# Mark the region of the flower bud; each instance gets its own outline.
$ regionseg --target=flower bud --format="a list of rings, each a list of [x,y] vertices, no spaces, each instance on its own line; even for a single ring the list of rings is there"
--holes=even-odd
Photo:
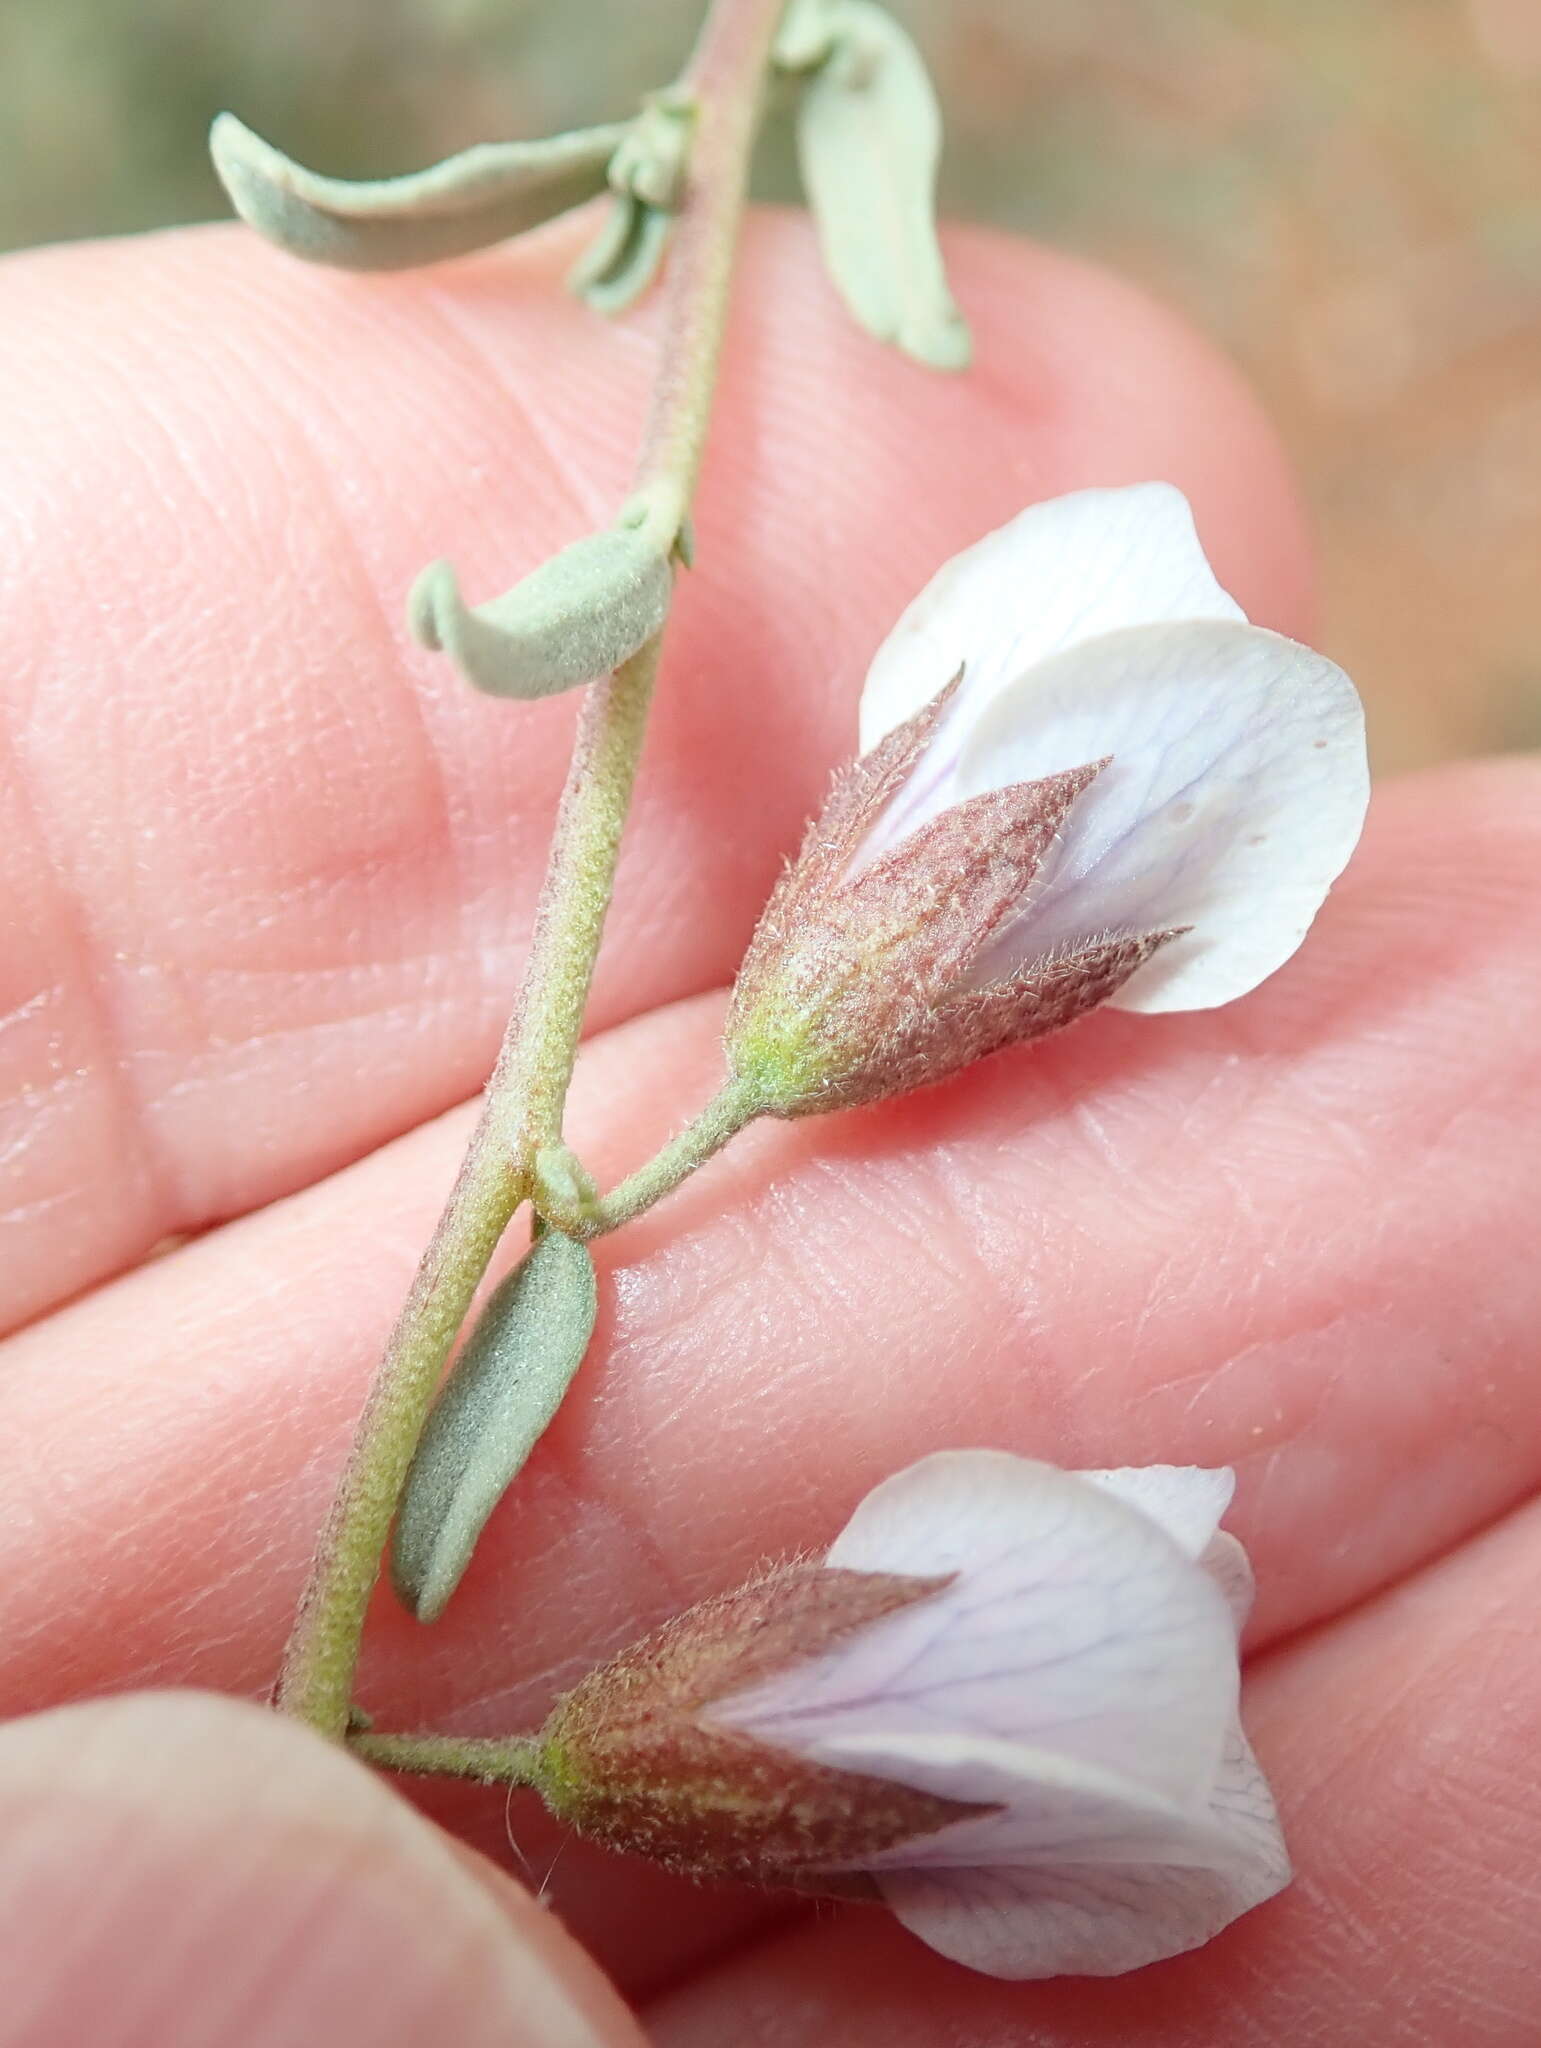
[[[792,1116],[858,1105],[940,1080],[982,1055],[1058,1028],[1103,1001],[1170,935],[1162,932],[1105,937],[1035,961],[995,985],[970,986],[970,970],[999,928],[1027,895],[1072,806],[1107,764],[1096,762],[1037,781],[997,789],[941,811],[873,860],[862,856],[887,807],[899,800],[946,715],[950,689],[846,771],[767,907],[740,972],[724,1039],[733,1074],[754,1084],[769,1113]]]
[[[865,1774],[834,1770],[711,1724],[711,1703],[832,1645],[862,1626],[932,1595],[948,1580],[828,1570],[814,1562],[784,1567],[691,1609],[592,1674],[562,1700],[543,1732],[539,1786],[548,1807],[580,1832],[615,1849],[641,1854],[680,1874],[837,1894],[872,1891],[841,1871],[981,1809]]]
[[[1181,493],[1161,484],[1079,493],[1033,507],[944,566],[902,615],[870,666],[860,709],[866,752],[840,779],[755,931],[735,992],[725,1044],[735,1077],[759,1090],[770,1113],[794,1115],[868,1102],[943,1078],[984,1053],[1058,1029],[1103,1002],[1146,1012],[1214,1007],[1249,991],[1295,951],[1360,833],[1368,792],[1362,708],[1348,678],[1321,655],[1248,623],[1210,573]]]

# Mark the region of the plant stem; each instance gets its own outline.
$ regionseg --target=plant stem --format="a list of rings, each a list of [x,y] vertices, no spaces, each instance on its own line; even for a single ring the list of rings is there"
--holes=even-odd
[[[367,1732],[349,1735],[348,1747],[367,1762],[403,1773],[457,1777],[484,1783],[506,1783],[528,1787],[538,1781],[541,1743],[538,1736],[483,1739],[425,1734],[375,1734]]]
[[[400,1491],[443,1367],[500,1237],[530,1189],[533,1157],[539,1146],[557,1141],[659,660],[659,636],[585,694],[521,992],[465,1160],[378,1370],[297,1615],[278,1688],[277,1705],[340,1741],[346,1732],[364,1620]],[[674,233],[657,378],[635,488],[687,509],[695,485],[710,409],[764,74],[784,0],[715,0],[682,83],[696,110],[689,174]]]
[[[724,1085],[695,1119],[645,1164],[589,1210],[578,1232],[587,1238],[603,1234],[636,1217],[677,1186],[741,1130],[763,1108],[763,1097],[754,1083],[735,1076]]]

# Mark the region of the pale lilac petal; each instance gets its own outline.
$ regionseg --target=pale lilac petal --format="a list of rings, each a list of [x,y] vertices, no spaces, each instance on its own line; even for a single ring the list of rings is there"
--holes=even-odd
[[[1234,1494],[1235,1474],[1229,1467],[1155,1466],[1084,1470],[1075,1475],[1149,1515],[1191,1558],[1200,1559],[1214,1536]]]
[[[1229,1871],[1234,1886],[1248,1894],[1238,1912],[1268,1897],[1288,1883],[1292,1873],[1273,1794],[1239,1719],[1230,1729],[1216,1783],[1209,1800],[1211,1816],[1228,1835],[1231,1852]]]
[[[1251,1612],[1256,1582],[1245,1549],[1235,1537],[1218,1526],[1234,1495],[1235,1473],[1229,1468],[1153,1466],[1082,1471],[1076,1475],[1149,1514],[1207,1572],[1227,1601],[1238,1636]]]
[[[935,1453],[869,1493],[827,1555],[831,1567],[922,1576],[959,1573],[954,1585],[854,1633],[829,1649],[712,1706],[711,1717],[818,1761],[846,1736],[981,1735],[1045,1751],[1182,1802],[1201,1794],[1211,1782],[1234,1710],[1237,1685],[1233,1626],[1215,1585],[1148,1516],[1071,1474],[1001,1452]]]
[[[968,1868],[911,1867],[874,1873],[886,1901],[904,1926],[941,1954],[979,1972],[1016,1981],[1070,1974],[1112,1976],[1196,1947],[1288,1884],[1290,1869],[1271,1795],[1240,1726],[1232,1728],[1210,1808],[1221,1833],[1211,1861],[1199,1866],[1161,1862],[1116,1865],[1092,1860],[1039,1861]]]
[[[1185,1804],[1148,1791],[1124,1778],[1014,1743],[973,1736],[912,1734],[897,1738],[850,1733],[824,1744],[820,1759],[850,1771],[885,1777],[940,1796],[998,1808],[861,1859],[863,1869],[944,1868],[1037,1862],[1165,1862],[1174,1866],[1207,1865],[1227,1853],[1226,1837],[1211,1818],[1205,1798]]]
[[[959,799],[1113,757],[1075,807],[1024,911],[994,940],[970,977],[980,985],[1008,975],[1024,962],[1107,933],[1193,927],[1141,966],[1112,1001],[1115,1007],[1149,1011],[1207,1008],[1231,1000],[1267,977],[1295,951],[1359,837],[1369,794],[1362,707],[1350,680],[1324,656],[1258,627],[1211,621],[1148,626],[1103,635],[1039,665],[995,699],[968,731],[956,780]]]
[[[903,613],[871,664],[860,704],[860,744],[863,751],[930,701],[963,664],[964,689],[972,706],[980,707],[1034,664],[1084,639],[1128,626],[1171,619],[1243,619],[1241,610],[1216,581],[1200,546],[1188,502],[1170,483],[1145,483],[1124,488],[1083,490],[1032,506],[945,564]]]

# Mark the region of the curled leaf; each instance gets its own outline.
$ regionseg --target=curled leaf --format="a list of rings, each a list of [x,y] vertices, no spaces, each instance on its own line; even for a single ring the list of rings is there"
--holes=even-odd
[[[660,265],[672,223],[671,214],[628,191],[615,193],[603,226],[569,273],[568,287],[595,311],[615,316],[633,303],[650,286]]]
[[[303,259],[361,271],[401,269],[441,261],[508,238],[586,202],[606,188],[609,163],[628,132],[624,124],[612,124],[536,141],[478,145],[418,173],[386,180],[348,181],[320,176],[291,161],[229,113],[221,113],[212,126],[210,144],[214,165],[239,216],[273,243]]]
[[[596,311],[610,316],[621,312],[641,296],[656,275],[668,237],[672,216],[683,194],[695,117],[695,103],[685,94],[672,90],[650,96],[628,127],[608,166],[608,181],[615,196],[602,228],[569,274],[569,287]]]
[[[948,289],[934,225],[934,188],[942,131],[936,99],[919,53],[902,28],[870,0],[840,0],[826,19],[832,33],[826,53],[804,86],[796,120],[799,158],[827,269],[854,317],[874,335],[937,368],[963,368],[971,358],[968,329]]]
[[[658,632],[667,616],[672,588],[670,554],[675,534],[647,526],[618,526],[584,538],[559,552],[500,597],[475,609],[465,606],[449,563],[435,563],[418,578],[409,600],[410,629],[421,644],[448,653],[472,685],[492,695],[531,699],[554,694],[610,673]]]
[[[435,1403],[408,1474],[393,1534],[392,1577],[402,1601],[421,1622],[437,1620],[458,1585],[489,1516],[554,1416],[587,1350],[598,1306],[593,1262],[585,1246],[555,1231],[547,1231],[490,1297]]]

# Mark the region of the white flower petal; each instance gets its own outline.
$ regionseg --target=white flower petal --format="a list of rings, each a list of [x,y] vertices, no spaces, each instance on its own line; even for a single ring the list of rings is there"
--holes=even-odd
[[[1119,489],[1088,489],[1036,504],[949,561],[908,606],[872,661],[860,703],[860,745],[863,752],[934,698],[962,664],[969,701],[980,706],[1036,663],[1082,640],[1127,626],[1171,619],[1243,619],[1244,613],[1217,583],[1199,544],[1189,504],[1170,483],[1147,483]],[[1099,758],[1105,747],[1082,759]]]
[[[1235,1474],[1231,1468],[1152,1466],[1081,1471],[1076,1475],[1149,1514],[1207,1572],[1226,1600],[1239,1635],[1250,1613],[1255,1591],[1255,1580],[1247,1553],[1236,1537],[1218,1527],[1234,1496]]]
[[[891,1779],[939,1796],[998,1808],[862,1859],[861,1867],[873,1871],[902,1868],[963,1868],[1036,1862],[1145,1863],[1158,1861],[1180,1867],[1206,1865],[1228,1852],[1225,1837],[1209,1816],[1206,1802],[1186,1805],[1147,1791],[1125,1778],[1017,1744],[973,1736],[910,1734],[897,1739],[851,1732],[823,1745],[822,1760],[838,1767]]]
[[[1230,1468],[1156,1466],[1086,1470],[1075,1475],[1149,1515],[1191,1558],[1201,1559],[1233,1497],[1236,1477]]]
[[[1030,901],[981,958],[971,977],[980,985],[1045,952],[1107,933],[1192,926],[1142,966],[1112,1001],[1117,1008],[1152,1011],[1206,1008],[1234,999],[1267,977],[1295,951],[1359,837],[1369,794],[1362,709],[1351,681],[1324,656],[1263,629],[1214,621],[1159,625],[1106,634],[1039,665],[991,702],[967,733],[956,779],[957,799],[1113,757],[1074,807]]]
[[[1242,1912],[1288,1884],[1292,1873],[1273,1794],[1239,1719],[1229,1731],[1220,1769],[1209,1803],[1211,1816],[1228,1835],[1231,1851],[1229,1870],[1233,1884],[1248,1895],[1237,1910]]]
[[[865,1627],[825,1651],[712,1706],[709,1717],[820,1762],[846,1736],[980,1735],[1046,1751],[1175,1800],[1192,1800],[1210,1785],[1234,1709],[1237,1685],[1233,1626],[1214,1584],[1148,1516],[1071,1474],[997,1451],[939,1452],[895,1475],[867,1496],[827,1555],[831,1567],[922,1576],[958,1573],[954,1585]]]
[[[1255,1591],[1255,1579],[1247,1553],[1238,1539],[1222,1529],[1214,1535],[1201,1554],[1200,1563],[1224,1596],[1231,1611],[1238,1637],[1251,1612]]]
[[[1283,1888],[1291,1873],[1271,1796],[1246,1737],[1234,1726],[1210,1806],[1224,1837],[1211,1862],[1199,1867],[1162,1862],[1116,1865],[1082,1859],[967,1868],[911,1868],[874,1873],[887,1903],[903,1924],[941,1954],[982,1973],[1016,1981],[1070,1974],[1115,1975],[1202,1945],[1234,1919]]]

